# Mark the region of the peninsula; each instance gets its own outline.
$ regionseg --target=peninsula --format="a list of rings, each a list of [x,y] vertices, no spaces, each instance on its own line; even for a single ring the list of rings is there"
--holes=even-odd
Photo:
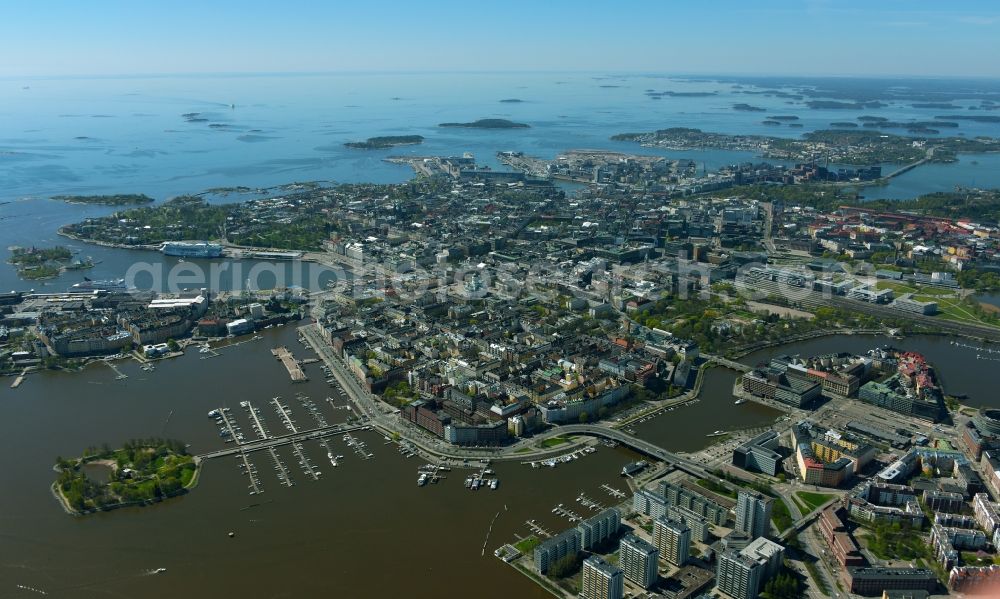
[[[114,194],[112,195],[62,195],[52,196],[52,199],[77,204],[110,205],[110,206],[139,205],[153,203],[154,199],[144,194]]]
[[[420,144],[424,141],[424,137],[419,135],[400,135],[398,136],[383,136],[371,137],[364,141],[356,142],[346,142],[343,146],[356,149],[384,149],[406,145],[416,145]]]
[[[92,267],[94,263],[90,260],[84,261],[71,261],[72,253],[68,248],[61,246],[57,246],[50,248],[41,248],[33,247],[29,248],[15,247],[11,248],[11,256],[7,263],[14,265],[20,278],[27,280],[40,280],[53,278],[65,270],[79,270]]]
[[[505,119],[491,118],[487,118],[469,122],[448,122],[439,124],[438,127],[467,128],[494,129],[521,129],[531,127],[527,124],[514,122]]]
[[[81,515],[133,505],[147,505],[183,494],[196,485],[200,468],[199,460],[187,454],[184,444],[176,440],[147,439],[129,441],[122,448],[114,450],[107,446],[87,449],[82,457],[74,459],[57,458],[55,469],[60,474],[51,489],[68,513]]]

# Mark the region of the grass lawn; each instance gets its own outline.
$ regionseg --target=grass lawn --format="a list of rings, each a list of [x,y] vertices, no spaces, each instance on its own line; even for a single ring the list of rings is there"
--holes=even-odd
[[[545,440],[539,445],[543,448],[550,448],[558,446],[569,442],[568,438],[560,436],[556,436]]]
[[[918,291],[918,289],[901,282],[879,280],[876,283],[876,289],[880,290],[887,289],[892,289],[895,294],[912,293]]]
[[[978,556],[976,552],[961,552],[961,560],[963,564],[971,566],[987,566],[995,564],[1000,564],[1000,556],[992,554],[987,554],[981,560]]]
[[[781,498],[776,498],[772,504],[771,519],[776,528],[779,532],[783,531],[794,523],[787,505]]]
[[[801,505],[805,505],[807,509],[804,510],[804,514],[815,510],[835,496],[832,494],[819,493],[811,492],[799,491],[795,493],[796,501]]]
[[[535,536],[529,536],[514,544],[514,547],[523,554],[530,556],[535,547],[540,544],[540,540]]]
[[[730,489],[723,485],[707,479],[696,479],[696,484],[714,493],[735,499],[737,495],[736,491]]]
[[[979,324],[990,324],[984,322],[973,313],[968,310],[959,300],[939,297],[931,295],[916,295],[912,298],[918,301],[934,301],[938,303],[939,317],[949,320],[964,322],[971,322]]]

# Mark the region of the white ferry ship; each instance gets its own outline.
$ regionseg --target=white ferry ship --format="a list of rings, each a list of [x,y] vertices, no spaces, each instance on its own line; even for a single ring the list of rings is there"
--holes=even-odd
[[[222,256],[223,245],[205,242],[164,242],[159,250],[165,255],[172,256],[202,258],[214,258]]]

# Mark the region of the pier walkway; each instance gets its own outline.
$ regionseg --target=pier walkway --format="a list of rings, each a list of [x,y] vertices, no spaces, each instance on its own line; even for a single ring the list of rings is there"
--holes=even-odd
[[[330,426],[301,431],[293,434],[277,436],[252,441],[236,446],[203,453],[196,456],[201,459],[209,459],[237,455],[244,452],[252,452],[308,440],[319,439],[339,434],[370,428],[368,424],[348,425],[338,424]]]
[[[286,368],[293,382],[304,382],[308,379],[298,362],[287,348],[283,346],[271,350],[272,354],[281,361]]]

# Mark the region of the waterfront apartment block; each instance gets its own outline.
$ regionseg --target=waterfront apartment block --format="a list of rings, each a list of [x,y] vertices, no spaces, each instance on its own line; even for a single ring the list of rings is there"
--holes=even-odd
[[[729,509],[691,489],[665,481],[659,481],[657,488],[660,495],[665,497],[669,505],[683,507],[706,519],[710,523],[716,525],[724,525],[728,519]]]
[[[582,582],[580,595],[581,599],[622,599],[624,592],[624,578],[622,570],[610,564],[596,555],[583,560]]]
[[[610,508],[594,516],[579,523],[576,528],[580,537],[580,548],[588,550],[616,535],[621,525],[621,516],[617,509]]]
[[[897,386],[892,386],[872,380],[859,388],[858,397],[861,401],[896,412],[906,415],[913,416],[933,421],[938,420],[941,414],[941,405],[936,399],[924,398],[905,392]]]
[[[657,547],[631,533],[626,535],[621,539],[619,551],[619,564],[626,578],[645,589],[649,589],[656,583],[658,575],[658,561],[660,553]]]
[[[575,555],[581,550],[579,530],[573,528],[556,535],[540,543],[534,550],[534,558],[535,568],[544,575],[552,564],[568,555]]]
[[[633,510],[638,513],[649,516],[654,519],[665,515],[670,506],[665,497],[649,489],[638,489],[633,496]]]
[[[738,494],[734,530],[747,534],[752,540],[769,534],[772,499],[756,491],[741,489]]]
[[[782,469],[783,456],[775,450],[779,447],[780,436],[774,430],[765,432],[744,443],[733,450],[732,464],[745,470],[759,472],[774,476]]]
[[[655,519],[653,523],[653,543],[659,551],[660,557],[669,563],[676,566],[683,566],[687,561],[689,557],[691,538],[691,529],[682,522],[662,516]]]

